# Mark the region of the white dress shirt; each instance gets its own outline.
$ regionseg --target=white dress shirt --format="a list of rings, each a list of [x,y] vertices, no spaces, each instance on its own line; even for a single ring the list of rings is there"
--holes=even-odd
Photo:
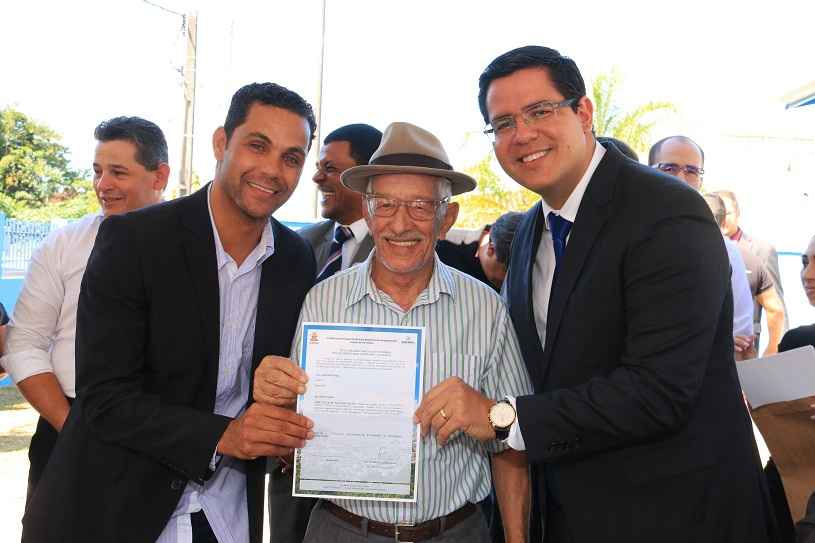
[[[362,242],[369,233],[367,225],[363,217],[349,225],[343,225],[350,229],[353,235],[345,241],[342,247],[341,268],[342,270],[346,269],[352,265],[353,260],[357,253],[359,247]],[[335,229],[341,225],[335,223]]]
[[[34,375],[51,372],[55,375],[66,396],[75,398],[75,346],[76,314],[81,282],[103,215],[98,213],[86,216],[51,233],[33,253],[26,275],[23,288],[15,305],[8,329],[6,352],[2,359],[2,363],[16,384]]]
[[[542,199],[543,228],[532,274],[532,293],[535,322],[541,345],[545,346],[547,317],[550,294],[554,274],[555,262],[554,246],[548,220],[549,212],[554,213],[574,224],[582,199],[591,179],[606,151],[602,145],[595,143],[594,153],[583,176],[559,211],[553,209]],[[525,450],[525,445],[517,417],[511,428],[506,442],[511,448],[521,451]],[[515,398],[507,397],[511,404],[516,408]],[[570,233],[566,240],[567,245],[570,237]]]

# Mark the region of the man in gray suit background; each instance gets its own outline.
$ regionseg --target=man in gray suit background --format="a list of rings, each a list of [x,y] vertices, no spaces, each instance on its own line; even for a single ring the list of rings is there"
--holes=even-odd
[[[364,219],[362,194],[347,188],[340,182],[340,176],[345,170],[358,165],[366,165],[381,143],[382,133],[372,126],[365,124],[350,124],[334,130],[324,140],[313,180],[317,185],[321,195],[321,214],[326,220],[301,229],[297,232],[311,245],[315,255],[318,280],[322,280],[367,258],[373,247],[373,242]],[[271,543],[299,543],[303,540],[311,511],[316,500],[308,498],[295,498],[291,496],[292,486],[291,459],[281,458],[269,460],[269,472],[268,503]]]
[[[373,246],[362,212],[362,196],[342,185],[339,177],[346,169],[359,165],[366,165],[381,142],[382,132],[367,124],[350,124],[336,129],[325,138],[313,180],[317,185],[321,195],[321,216],[327,220],[299,230],[300,235],[309,242],[315,253],[319,281],[366,259]]]

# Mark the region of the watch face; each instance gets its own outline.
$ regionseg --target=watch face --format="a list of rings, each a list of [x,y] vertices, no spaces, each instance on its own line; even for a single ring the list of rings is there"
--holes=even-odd
[[[512,425],[516,416],[515,411],[509,403],[503,402],[499,402],[492,407],[490,411],[490,418],[493,425],[499,428],[506,428]]]

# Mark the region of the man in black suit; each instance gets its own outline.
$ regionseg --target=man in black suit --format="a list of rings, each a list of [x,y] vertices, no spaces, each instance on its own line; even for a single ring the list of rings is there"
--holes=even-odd
[[[336,272],[366,260],[373,247],[373,242],[363,217],[361,195],[343,186],[339,179],[342,172],[352,167],[367,164],[371,156],[381,143],[382,133],[372,126],[365,124],[350,124],[336,129],[325,138],[313,180],[317,184],[321,197],[321,214],[326,220],[299,230],[298,234],[308,241],[314,250],[318,272],[318,281],[328,278]]]
[[[217,163],[213,181],[194,195],[103,221],[83,279],[77,315],[77,396],[52,457],[24,516],[23,542],[117,541],[122,542],[261,542],[265,456],[288,454],[311,436],[310,421],[290,411],[251,402],[253,370],[266,354],[288,354],[301,302],[313,281],[315,266],[309,247],[294,233],[270,217],[288,199],[296,186],[316,127],[311,107],[298,94],[271,83],[245,85],[234,95],[224,126],[216,129],[212,142]]]
[[[530,45],[497,57],[480,76],[479,104],[500,165],[515,180],[543,198],[529,211],[516,232],[506,284],[509,307],[536,394],[507,400],[516,407],[509,423],[507,442],[515,449],[526,450],[534,471],[533,541],[541,541],[541,520],[545,520],[545,542],[770,542],[771,520],[758,454],[733,362],[732,311],[728,262],[721,235],[702,197],[681,182],[627,159],[614,148],[597,145],[592,131],[593,107],[576,64],[552,49]],[[487,414],[474,414],[466,433],[482,431]]]

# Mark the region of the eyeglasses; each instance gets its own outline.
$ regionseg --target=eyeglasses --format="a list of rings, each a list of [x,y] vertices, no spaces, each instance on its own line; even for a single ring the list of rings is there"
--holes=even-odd
[[[542,101],[527,107],[519,114],[527,127],[533,127],[550,117],[559,109],[567,106],[571,106],[580,99],[575,97],[564,100],[560,102]],[[490,139],[492,143],[509,138],[516,132],[517,124],[514,115],[506,115],[492,120],[483,131]]]
[[[687,174],[693,176],[702,176],[705,169],[691,165],[682,166],[675,163],[657,163],[655,167],[661,171],[675,176],[679,174],[679,172],[683,171]]]
[[[426,221],[434,218],[438,210],[449,202],[449,198],[445,198],[441,200],[414,200],[408,201],[385,197],[374,194],[365,194],[365,199],[370,216],[383,217],[390,217],[394,216],[400,206],[404,206],[407,210],[409,216],[413,219],[419,221]]]

